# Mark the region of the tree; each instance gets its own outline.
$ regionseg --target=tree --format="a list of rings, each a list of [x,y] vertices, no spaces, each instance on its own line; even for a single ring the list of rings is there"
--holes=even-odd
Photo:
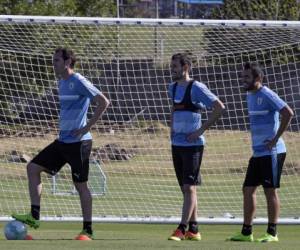
[[[253,20],[299,20],[300,3],[296,0],[237,0],[233,1],[229,0],[224,0],[224,4],[219,7],[219,9],[215,9],[212,13],[212,18],[219,19],[230,19]]]
[[[116,0],[84,0],[86,1],[79,0],[66,0],[62,1],[56,0],[0,0],[0,14],[5,15],[24,15],[57,16],[86,16],[93,17],[91,16],[106,17],[112,17],[116,16]]]

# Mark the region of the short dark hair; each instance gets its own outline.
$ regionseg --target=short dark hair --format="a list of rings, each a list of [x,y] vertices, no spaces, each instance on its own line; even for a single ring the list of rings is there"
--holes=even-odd
[[[251,70],[252,76],[255,78],[259,77],[263,78],[264,77],[264,73],[260,66],[257,62],[246,62],[244,65],[244,70]]]
[[[65,61],[69,59],[71,59],[71,61],[70,68],[74,68],[74,66],[76,62],[76,57],[73,51],[67,48],[64,47],[60,47],[55,50],[55,53],[57,53],[61,52],[63,60]]]
[[[172,61],[175,60],[179,60],[179,61],[181,65],[181,66],[188,65],[190,68],[191,66],[191,59],[188,54],[182,53],[176,53],[178,54],[174,54],[171,59]]]

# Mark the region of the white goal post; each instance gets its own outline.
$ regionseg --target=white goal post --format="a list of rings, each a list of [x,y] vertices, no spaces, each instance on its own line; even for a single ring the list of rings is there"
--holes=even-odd
[[[172,165],[169,139],[170,102],[167,95],[167,87],[171,80],[169,65],[171,55],[180,52],[189,52],[193,58],[192,77],[206,84],[225,104],[227,109],[223,117],[205,134],[207,143],[201,168],[202,184],[198,189],[198,201],[200,222],[211,223],[242,223],[242,185],[251,151],[248,116],[245,101],[245,93],[241,90],[240,75],[243,63],[247,61],[257,61],[262,65],[265,73],[265,84],[278,93],[294,110],[295,116],[284,137],[288,150],[281,181],[280,196],[282,205],[280,223],[300,223],[300,96],[300,22],[286,21],[195,20],[167,19],[129,19],[26,16],[0,16],[0,212],[0,219],[9,219],[12,212],[28,212],[30,205],[27,187],[26,163],[44,147],[56,138],[58,130],[58,105],[57,84],[52,66],[52,55],[55,48],[64,46],[72,48],[79,58],[75,70],[84,75],[111,100],[111,104],[107,111],[92,130],[94,142],[91,159],[90,184],[93,194],[93,217],[95,221],[124,222],[171,223],[180,221],[182,198]],[[68,167],[64,167],[56,179],[46,175],[42,176],[43,188],[41,215],[43,220],[82,220],[79,199],[73,189]],[[267,211],[262,189],[259,188],[255,223],[266,223]],[[203,111],[204,120],[210,111]]]

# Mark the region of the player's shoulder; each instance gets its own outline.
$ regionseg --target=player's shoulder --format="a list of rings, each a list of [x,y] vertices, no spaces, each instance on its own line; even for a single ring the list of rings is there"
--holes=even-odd
[[[84,82],[88,81],[86,77],[85,77],[79,73],[77,73],[77,72],[73,74],[73,79],[74,79],[79,82]]]
[[[266,86],[263,86],[261,89],[260,93],[267,98],[278,98],[278,97],[277,93],[272,90]]]
[[[204,89],[207,89],[208,87],[203,83],[199,81],[195,80],[193,80],[193,84],[192,88],[195,89],[202,89],[200,90]]]

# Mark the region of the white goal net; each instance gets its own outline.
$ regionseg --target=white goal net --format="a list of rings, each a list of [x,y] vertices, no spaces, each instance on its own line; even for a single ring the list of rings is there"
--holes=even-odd
[[[171,55],[180,52],[190,52],[193,58],[192,77],[206,84],[225,103],[227,110],[218,123],[205,133],[207,143],[201,168],[202,184],[198,189],[199,216],[208,220],[219,218],[226,220],[242,217],[242,185],[251,150],[248,115],[245,103],[245,94],[241,89],[240,74],[245,61],[258,61],[263,67],[266,75],[265,84],[278,93],[294,110],[295,116],[284,136],[288,151],[281,182],[280,194],[282,206],[280,218],[299,221],[300,211],[300,96],[300,22],[189,20],[74,18],[12,16],[0,16],[0,209],[0,217],[8,218],[12,212],[28,212],[30,208],[29,195],[27,189],[26,163],[44,147],[57,137],[58,107],[57,84],[52,66],[52,55],[55,48],[65,46],[73,49],[79,60],[75,70],[85,76],[110,99],[111,104],[107,111],[92,130],[94,140],[91,161],[90,184],[93,195],[93,215],[95,220],[136,221],[177,221],[181,215],[182,197],[172,165],[169,138],[170,101],[167,96],[167,87],[171,80],[169,65]],[[43,191],[41,207],[41,214],[44,219],[80,219],[81,211],[77,193],[73,190],[69,167],[65,166],[55,178],[43,174]],[[266,207],[262,189],[258,191],[257,218],[266,218]],[[205,120],[208,111],[203,111]]]

